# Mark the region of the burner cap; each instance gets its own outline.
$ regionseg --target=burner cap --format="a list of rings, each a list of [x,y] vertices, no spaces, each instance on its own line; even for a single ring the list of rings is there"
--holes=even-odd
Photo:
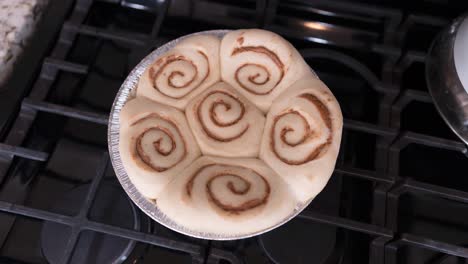
[[[310,221],[296,218],[281,227],[266,233],[259,238],[260,244],[269,258],[276,263],[324,263],[332,253],[335,246],[336,232],[336,228],[328,225],[314,223]]]
[[[318,223],[297,217],[277,229],[267,232],[259,237],[259,243],[269,258],[276,263],[326,263],[327,259],[340,256],[336,256],[342,253],[333,250],[337,247],[336,243],[337,235],[337,228],[333,226]],[[326,187],[312,202],[306,210],[312,210],[331,215],[337,215],[339,210],[340,203],[341,177],[332,176]]]
[[[125,261],[135,246],[135,241],[95,232],[89,231],[81,232],[73,254],[70,263],[74,264],[89,263],[121,263]],[[90,212],[89,217],[91,220],[121,227],[133,229],[140,229],[140,223],[139,216],[134,207],[123,192],[116,186],[114,186],[108,182],[103,182],[98,191]],[[67,243],[70,228],[63,225],[51,222],[44,222],[42,230],[41,237],[42,251],[48,261],[53,264],[59,262]],[[54,212],[58,212],[69,215],[73,212],[77,212],[88,191],[89,183],[73,189],[56,202],[52,207]]]

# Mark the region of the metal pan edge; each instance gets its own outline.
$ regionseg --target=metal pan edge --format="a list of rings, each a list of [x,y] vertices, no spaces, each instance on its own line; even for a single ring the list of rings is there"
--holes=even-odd
[[[247,238],[263,234],[284,224],[295,217],[309,205],[313,198],[305,203],[298,204],[291,214],[281,221],[271,227],[254,232],[245,234],[232,235],[202,232],[189,229],[176,223],[168,217],[158,208],[156,204],[145,197],[139,192],[130,180],[123,166],[119,151],[120,121],[119,117],[121,109],[128,100],[133,98],[134,94],[139,78],[149,65],[157,58],[171,49],[179,42],[185,38],[198,35],[213,35],[222,38],[229,30],[211,30],[190,34],[173,40],[163,45],[146,56],[129,74],[121,86],[114,100],[109,117],[108,128],[108,147],[112,165],[116,175],[123,188],[133,202],[145,213],[151,218],[160,224],[166,227],[182,234],[197,238],[215,240],[231,240]]]

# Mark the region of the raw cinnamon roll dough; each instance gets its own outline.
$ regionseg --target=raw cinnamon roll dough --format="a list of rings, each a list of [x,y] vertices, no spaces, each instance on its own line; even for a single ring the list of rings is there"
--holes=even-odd
[[[214,36],[202,35],[187,38],[154,62],[141,76],[136,93],[137,98],[128,102],[121,111],[120,152],[122,162],[131,181],[144,196],[155,199],[157,207],[172,221],[191,231],[206,232],[224,237],[242,236],[270,228],[292,215],[297,206],[314,198],[325,186],[333,171],[339,149],[343,121],[339,105],[330,90],[314,76],[309,67],[290,43],[274,33],[256,29],[230,31],[221,41]]]
[[[296,200],[289,188],[278,175],[261,161],[257,159],[243,159],[203,156],[197,160],[185,170],[174,181],[170,183],[157,200],[158,207],[174,222],[191,230],[232,236],[246,234],[266,229],[286,219],[292,212],[296,204]]]
[[[221,81],[209,88],[190,102],[186,109],[186,116],[193,133],[198,142],[202,152],[206,155],[213,155],[225,157],[257,157],[259,152],[260,145],[265,119],[262,113],[251,103],[244,97],[238,93],[229,85]]]
[[[145,96],[155,101],[175,107],[181,110],[185,109],[188,101],[207,88],[220,80],[219,51],[220,39],[214,36],[204,35],[198,35],[189,37],[183,40],[171,50],[158,59],[151,65],[147,69],[140,78],[137,89],[137,96]]]
[[[142,97],[138,97],[127,102],[121,111],[120,120],[121,125],[119,150],[123,165],[129,177],[138,190],[145,196],[149,198],[156,198],[162,189],[182,171],[186,167],[198,157],[201,153],[189,128],[187,122],[183,113],[174,108],[157,103]]]
[[[221,76],[222,80],[230,84],[240,92],[260,109],[266,113],[274,99],[296,81],[310,72],[310,68],[295,48],[287,41],[280,36],[272,32],[258,29],[243,29],[230,32],[223,37],[221,44],[220,52],[221,68]]]
[[[333,171],[339,150],[341,138],[343,119],[339,105],[332,93],[321,81],[314,77],[310,76],[297,81],[274,101],[268,114],[261,145],[260,157],[290,185],[301,201],[306,201],[315,197],[324,187],[328,181]]]

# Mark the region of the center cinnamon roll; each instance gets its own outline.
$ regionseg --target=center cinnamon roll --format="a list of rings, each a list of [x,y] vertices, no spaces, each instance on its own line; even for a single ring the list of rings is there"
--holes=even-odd
[[[203,93],[196,97],[187,107],[186,115],[193,132],[204,154],[213,155],[235,157],[252,157],[258,155],[261,135],[265,119],[259,110],[245,98],[238,93],[229,85],[221,82],[209,88]]]
[[[197,117],[205,133],[212,139],[222,142],[228,142],[236,139],[242,136],[246,132],[249,127],[249,124],[245,124],[242,128],[231,135],[226,135],[226,130],[240,123],[245,114],[245,106],[243,102],[229,93],[221,90],[215,90],[217,91],[212,91],[205,95],[197,107]],[[219,132],[210,130],[213,127],[218,128]]]

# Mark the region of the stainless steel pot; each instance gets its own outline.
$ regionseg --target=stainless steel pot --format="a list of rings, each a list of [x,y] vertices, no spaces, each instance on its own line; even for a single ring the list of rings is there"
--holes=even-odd
[[[432,44],[429,51],[426,63],[426,81],[430,92],[436,107],[453,132],[463,140],[465,144],[468,144],[468,14],[465,15],[455,20],[451,25],[440,32]]]

